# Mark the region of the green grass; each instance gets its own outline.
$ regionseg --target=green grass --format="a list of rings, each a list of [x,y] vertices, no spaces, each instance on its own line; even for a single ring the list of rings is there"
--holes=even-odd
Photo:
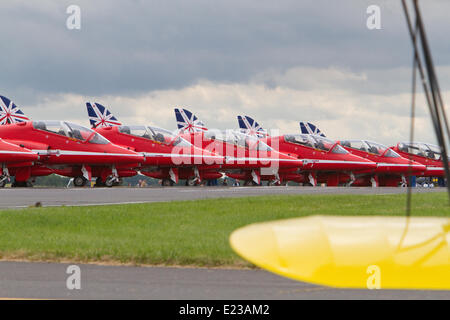
[[[8,210],[0,211],[0,258],[57,261],[94,262],[177,265],[218,266],[244,266],[248,265],[233,252],[228,243],[228,237],[233,230],[250,223],[318,214],[325,215],[405,215],[405,195],[311,195],[287,196],[274,196],[143,204],[85,207],[30,208],[21,210]],[[413,215],[450,216],[450,211],[446,193],[413,194]]]

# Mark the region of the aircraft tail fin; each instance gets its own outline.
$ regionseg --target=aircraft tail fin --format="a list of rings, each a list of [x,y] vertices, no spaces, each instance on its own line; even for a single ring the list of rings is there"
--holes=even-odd
[[[311,123],[307,122],[300,122],[300,129],[302,134],[306,134],[317,135],[324,137],[325,137],[325,134],[320,131],[318,127]]]
[[[189,133],[206,131],[208,130],[205,126],[202,121],[197,118],[193,113],[186,109],[180,108],[176,108],[174,109],[175,113],[175,116],[177,124],[177,128],[181,131],[185,131]]]
[[[117,126],[122,125],[117,119],[107,108],[102,105],[98,103],[93,103],[87,102],[86,105],[90,123],[93,128],[102,127],[113,126]]]
[[[20,108],[9,99],[6,97],[0,95],[0,125],[12,124],[15,123],[24,122],[30,120],[23,112]]]
[[[268,136],[268,135],[267,131],[260,126],[254,119],[248,116],[242,116],[238,115],[237,118],[238,119],[239,127],[241,130],[243,132],[250,135],[260,137],[264,137]]]

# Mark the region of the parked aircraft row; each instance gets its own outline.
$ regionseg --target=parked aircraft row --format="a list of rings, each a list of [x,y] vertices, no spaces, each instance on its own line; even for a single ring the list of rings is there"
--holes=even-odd
[[[34,177],[56,174],[74,178],[74,186],[81,187],[94,180],[96,186],[112,186],[120,183],[121,178],[139,174],[162,180],[163,185],[173,185],[183,178],[187,185],[196,185],[205,180],[215,179],[225,176],[244,181],[244,185],[260,185],[262,180],[277,185],[293,181],[314,186],[322,182],[329,186],[348,185],[394,186],[407,185],[407,176],[443,176],[442,162],[439,158],[439,148],[428,144],[413,144],[403,143],[391,148],[372,142],[360,140],[335,141],[327,138],[317,127],[309,123],[300,123],[301,133],[277,136],[270,136],[258,123],[248,116],[238,116],[239,130],[218,131],[209,129],[190,111],[180,108],[174,109],[178,129],[173,132],[150,125],[123,124],[106,108],[98,103],[85,103],[92,129],[66,121],[51,121],[30,119],[8,98],[0,95],[0,186],[4,186],[14,175],[14,187],[31,187]]]
[[[343,147],[347,151],[352,154],[367,159],[376,163],[377,167],[376,174],[370,173],[360,173],[357,178],[353,181],[352,185],[357,186],[363,186],[368,185],[377,186],[381,185],[386,186],[397,186],[400,182],[403,186],[407,184],[406,176],[411,175],[429,177],[444,177],[444,171],[440,148],[434,145],[426,143],[418,143],[402,142],[390,147],[385,146],[379,143],[365,140],[356,139],[354,140],[337,140],[336,143]],[[301,134],[297,135],[304,145],[312,146],[316,145],[314,141],[326,137],[324,133],[314,124],[307,122],[299,122]],[[262,139],[269,140],[270,138],[267,133],[255,120],[248,116],[238,116],[238,120],[241,131],[250,134],[254,134]]]

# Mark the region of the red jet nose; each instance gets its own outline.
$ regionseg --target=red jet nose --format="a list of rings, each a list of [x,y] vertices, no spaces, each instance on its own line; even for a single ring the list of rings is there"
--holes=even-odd
[[[114,150],[111,150],[111,154],[108,150],[108,152],[104,154],[105,158],[108,158],[108,161],[104,161],[106,162],[124,163],[122,164],[130,163],[144,163],[145,161],[145,156],[136,152],[127,149],[122,147],[116,146],[114,146]]]
[[[347,155],[349,159],[348,158],[350,168],[354,171],[372,171],[376,170],[377,166],[378,165],[374,162],[352,154],[348,155]]]
[[[280,168],[299,168],[303,167],[303,160],[280,153],[278,153],[278,158],[279,156],[278,163]],[[274,154],[274,152],[271,153]]]
[[[225,157],[217,154],[213,152],[208,151],[203,149],[201,149],[202,151],[202,157],[201,157],[203,166],[204,165],[208,165],[219,164],[221,165],[224,164],[225,160]]]
[[[443,166],[439,167],[433,166],[427,166],[426,169],[425,175],[431,177],[440,177],[445,175],[444,167]]]
[[[220,165],[224,163],[224,157],[216,154],[216,153],[200,148],[192,146],[187,146],[185,147],[172,149],[170,156],[167,160],[170,161],[170,165],[216,165],[214,164]]]
[[[359,173],[364,172],[370,172],[374,171],[377,167],[376,163],[361,157],[355,155],[349,154],[342,154],[338,155],[334,154],[328,154],[328,157],[323,159],[304,159],[304,169],[309,170],[334,171],[358,171]]]
[[[226,165],[230,167],[237,168],[265,168],[269,167],[276,168],[276,167],[283,168],[299,168],[303,166],[303,160],[298,159],[275,151],[268,152],[255,152],[257,153],[239,157],[226,157]]]
[[[0,139],[0,162],[6,163],[23,162],[32,162],[38,160],[39,156],[35,153],[30,150],[4,141]]]
[[[413,162],[411,165],[411,167],[412,171],[411,171],[413,175],[422,175],[426,172],[427,168],[426,166],[421,164],[417,162]],[[410,170],[409,168],[408,170]]]
[[[387,163],[383,162],[378,163],[376,171],[378,173],[387,173],[406,174],[419,175],[423,175],[427,169],[426,166],[414,161],[410,161],[404,158],[393,158],[392,162]]]
[[[218,154],[214,152],[194,146],[193,145],[191,149],[189,147],[187,156],[190,156],[191,161],[190,163],[192,164],[203,165],[222,165],[225,161],[225,157]]]
[[[375,162],[368,160],[365,161],[367,162],[359,165],[360,170],[372,170],[370,171],[376,170],[377,166],[377,164]],[[357,166],[358,168],[358,165]]]

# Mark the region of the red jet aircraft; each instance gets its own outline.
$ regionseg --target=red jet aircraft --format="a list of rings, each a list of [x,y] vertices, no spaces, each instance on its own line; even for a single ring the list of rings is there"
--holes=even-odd
[[[352,154],[362,157],[377,163],[377,168],[373,174],[359,175],[356,180],[352,185],[357,186],[364,186],[371,185],[375,187],[378,186],[391,186],[395,187],[400,184],[403,186],[407,186],[406,177],[410,175],[423,175],[426,170],[425,166],[417,162],[406,159],[393,150],[381,144],[364,140],[346,140],[339,143]]]
[[[360,186],[365,186],[370,185],[375,186],[399,186],[397,185],[407,186],[406,177],[410,175],[423,175],[426,168],[419,162],[411,161],[407,158],[401,156],[390,148],[383,145],[365,140],[349,140],[340,142],[342,146],[351,153],[370,160],[377,163],[377,168],[373,174],[359,174],[357,180],[351,185]],[[306,122],[300,122],[301,133],[325,136],[314,124]]]
[[[34,162],[38,160],[39,156],[35,153],[28,149],[9,143],[5,141],[0,138],[0,187],[4,187],[11,175],[14,176],[19,169],[24,168],[28,168],[33,166]]]
[[[434,145],[426,143],[414,143],[402,142],[391,148],[393,150],[397,152],[406,159],[410,159],[423,165],[426,166],[426,171],[420,175],[430,177],[445,177],[445,170],[443,166],[443,162],[440,148]],[[450,162],[450,158],[446,160]]]
[[[377,168],[374,173],[363,174],[359,174],[358,178],[351,184],[357,186],[364,186],[371,185],[375,187],[380,185],[385,186],[397,186],[400,184],[404,186],[408,185],[405,177],[412,174],[417,175],[422,175],[425,169],[420,163],[408,160],[397,153],[381,144],[364,140],[349,140],[340,142],[342,146],[351,153],[370,160],[377,163]],[[300,129],[303,134],[319,135],[325,137],[324,133],[319,130],[314,124],[307,122],[300,122]]]
[[[325,183],[329,186],[337,186],[340,184],[351,184],[355,179],[354,174],[369,172],[373,172],[377,167],[376,163],[352,154],[343,148],[336,142],[321,136],[301,134],[276,136],[263,139],[270,145],[279,145],[279,151],[303,160],[304,164],[302,170],[304,173],[298,176],[287,177],[288,179],[302,183],[308,182],[314,186],[318,183]]]
[[[269,184],[279,184],[284,181],[283,176],[287,174],[295,174],[303,164],[302,161],[279,152],[256,138],[236,131],[230,131],[224,132],[212,130],[204,132],[195,132],[181,134],[184,138],[200,148],[219,154],[225,157],[225,161],[221,167],[224,172],[231,178],[245,181],[243,185],[259,185],[262,180],[271,182]]]
[[[43,175],[54,173],[74,178],[74,186],[84,186],[93,176],[104,181],[107,186],[111,186],[114,182],[118,181],[119,177],[132,176],[136,174],[135,168],[145,161],[144,157],[132,151],[113,144],[99,134],[92,130],[76,124],[62,121],[28,121],[0,126],[0,136],[6,141],[29,149],[40,156],[39,166],[35,168],[27,167],[20,168],[16,173],[15,186],[29,186],[29,179],[34,176]]]
[[[186,179],[186,184],[193,185],[207,179],[216,179],[222,177],[221,173],[217,171],[223,162],[223,157],[216,155],[213,153],[195,147],[184,139],[166,130],[151,126],[136,125],[132,126],[98,127],[94,130],[118,145],[129,147],[136,152],[143,154],[146,160],[142,163],[141,174],[158,179],[162,179],[162,184],[166,186],[178,183],[178,179]]]
[[[303,166],[303,161],[280,152],[275,148],[269,146],[255,137],[233,130],[226,131],[208,130],[203,123],[193,114],[189,110],[176,108],[175,113],[178,129],[185,139],[199,147],[226,157],[225,163],[222,167],[227,176],[234,179],[243,180],[245,185],[259,185],[262,180],[269,181],[269,184],[280,184],[287,181],[283,178],[287,175],[294,175],[298,174],[299,168]]]
[[[146,160],[142,165],[140,173],[147,176],[158,179],[162,179],[162,184],[166,186],[178,183],[179,179],[186,179],[186,185],[194,185],[199,183],[204,180],[221,178],[222,174],[218,170],[224,161],[223,157],[194,146],[179,136],[172,134],[170,131],[152,126],[136,125],[126,126],[121,124],[112,114],[112,113],[99,103],[88,103],[86,104],[91,124],[95,129],[94,130],[114,143],[118,145],[126,147],[145,156]]]
[[[298,158],[304,159],[304,164],[303,173],[295,175],[291,175],[285,176],[286,180],[290,180],[302,183],[308,183],[314,186],[319,182],[325,183],[329,186],[336,186],[340,184],[352,184],[355,180],[354,172],[371,172],[375,165],[361,158],[358,158],[348,154],[348,152],[337,146],[335,146],[336,142],[325,138],[318,129],[314,131],[310,130],[302,135],[290,135],[270,137],[267,132],[252,118],[248,116],[238,116],[238,123],[241,130],[260,138],[266,138],[265,141],[273,145],[279,145],[279,150],[290,155],[294,154]]]

